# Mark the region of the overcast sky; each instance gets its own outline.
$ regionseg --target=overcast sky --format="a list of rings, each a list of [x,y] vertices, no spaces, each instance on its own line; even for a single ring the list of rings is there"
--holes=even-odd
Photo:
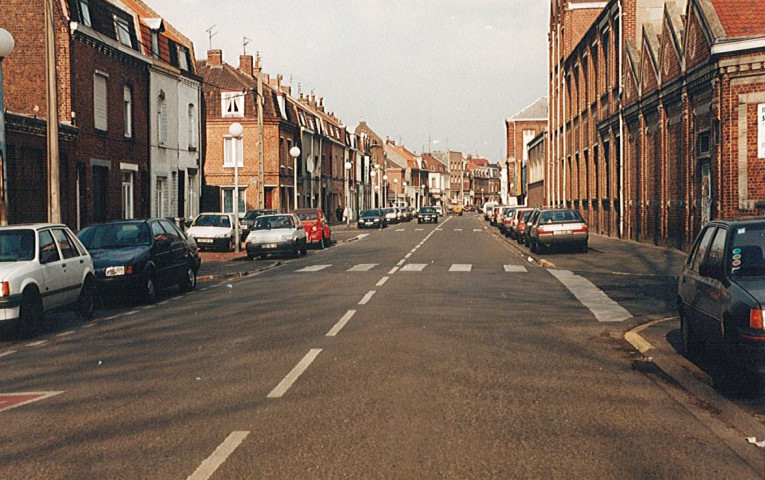
[[[351,128],[364,119],[381,137],[394,139],[417,153],[430,150],[451,150],[484,156],[496,163],[506,155],[504,121],[546,94],[548,1],[534,0],[147,0],[150,6],[194,42],[197,58],[205,58],[210,45],[206,31],[213,26],[212,49],[223,49],[224,61],[236,67],[243,48],[243,36],[248,38],[247,54],[260,53],[265,74],[283,74],[285,84],[292,84],[295,97],[299,85],[303,92],[323,97],[325,107]]]

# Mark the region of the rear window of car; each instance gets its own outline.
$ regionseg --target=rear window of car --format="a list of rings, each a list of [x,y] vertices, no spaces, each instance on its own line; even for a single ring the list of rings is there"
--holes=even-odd
[[[733,228],[729,249],[726,253],[727,263],[730,267],[731,274],[745,276],[758,276],[765,275],[765,259],[762,252],[765,248],[765,222],[756,224],[750,224]]]
[[[548,211],[540,213],[540,223],[554,223],[575,222],[579,222],[583,221],[581,217],[577,211],[571,210],[565,210],[563,211]]]
[[[292,218],[286,214],[282,216],[262,216],[255,220],[254,230],[260,230],[279,229],[292,228],[293,226]]]
[[[319,217],[318,216],[317,212],[305,212],[301,213],[297,213],[298,218],[302,221],[309,220],[315,220]]]
[[[8,229],[0,231],[0,262],[11,262],[32,260],[35,256],[35,234],[34,230],[28,229]]]
[[[228,215],[199,215],[195,220],[191,226],[200,226],[219,227],[230,228],[231,224],[230,219]]]
[[[147,246],[151,244],[151,233],[148,226],[142,222],[140,223],[112,223],[89,226],[79,232],[77,236],[88,250],[97,249],[101,249],[120,248],[134,246]]]

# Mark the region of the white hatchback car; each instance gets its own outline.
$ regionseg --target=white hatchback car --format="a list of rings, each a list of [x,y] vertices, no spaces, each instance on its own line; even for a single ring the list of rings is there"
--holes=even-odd
[[[246,250],[248,258],[252,260],[257,256],[264,259],[268,254],[285,253],[296,257],[307,254],[307,235],[299,217],[294,214],[262,215],[255,220],[252,229],[246,238]]]
[[[236,216],[232,213],[226,213],[218,212],[216,213],[207,212],[198,214],[186,231],[187,236],[191,237],[196,241],[197,245],[200,249],[217,249],[227,251],[233,251],[235,248],[235,238]]]
[[[91,318],[94,310],[95,280],[92,258],[86,249],[66,225],[46,223],[0,227],[0,322],[17,322],[19,335],[23,337],[38,334],[46,311],[66,305],[75,305],[79,313],[85,318]]]

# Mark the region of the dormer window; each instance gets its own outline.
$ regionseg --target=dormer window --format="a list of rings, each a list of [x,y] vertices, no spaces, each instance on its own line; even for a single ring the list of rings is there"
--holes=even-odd
[[[80,20],[85,26],[91,27],[92,25],[89,8],[89,0],[79,0]]]
[[[158,59],[159,59],[159,35],[158,31],[152,29],[151,34],[151,50],[153,58]]]
[[[241,92],[221,92],[222,111],[222,115],[224,118],[231,117],[244,117],[244,94]]]
[[[189,71],[188,65],[186,49],[180,46],[177,46],[178,65],[181,70],[185,71]]]
[[[123,18],[119,17],[115,17],[115,26],[117,34],[117,38],[122,45],[132,48],[132,41],[131,39],[129,22]]]

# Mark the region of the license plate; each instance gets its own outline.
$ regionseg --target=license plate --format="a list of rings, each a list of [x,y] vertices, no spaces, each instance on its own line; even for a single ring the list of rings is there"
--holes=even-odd
[[[264,244],[262,247],[262,248],[267,249],[272,249],[277,248],[277,244]]]
[[[200,238],[196,240],[198,241],[196,242],[201,243],[213,243],[213,239],[201,238]]]
[[[572,231],[570,230],[558,230],[553,232],[554,235],[568,235],[572,234]]]

